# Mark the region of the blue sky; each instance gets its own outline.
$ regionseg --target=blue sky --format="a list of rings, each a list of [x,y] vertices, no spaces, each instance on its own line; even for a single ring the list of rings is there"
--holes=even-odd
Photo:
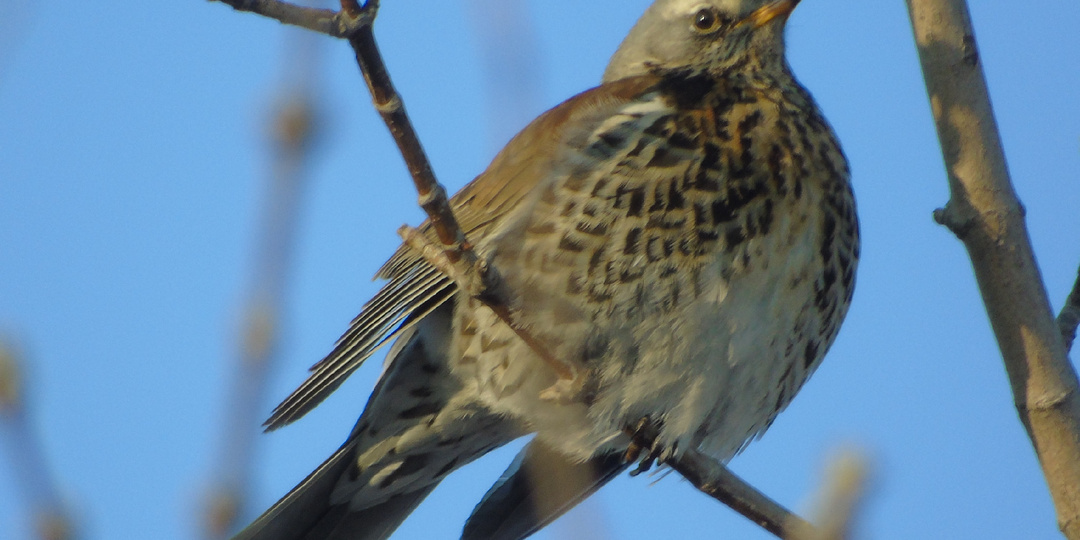
[[[0,331],[28,354],[32,412],[48,461],[87,539],[197,537],[197,515],[219,443],[241,309],[253,263],[252,245],[269,164],[264,133],[270,105],[282,81],[288,31],[279,24],[208,2],[70,2],[56,5],[9,0],[0,8]],[[874,482],[858,527],[864,538],[1057,538],[1053,510],[1032,450],[1014,411],[1005,376],[962,245],[930,216],[949,196],[904,3],[809,0],[800,4],[789,24],[789,60],[837,130],[851,163],[865,242],[854,304],[837,343],[816,375],[766,436],[733,461],[732,469],[784,504],[805,511],[830,452],[853,445],[871,456]],[[597,82],[608,58],[648,0],[527,1],[535,40],[534,83],[513,112],[503,109],[511,71],[490,76],[479,59],[483,44],[475,31],[479,1],[385,0],[376,34],[440,179],[453,191],[480,171],[510,134],[533,116]],[[307,367],[324,355],[377,285],[368,279],[397,244],[396,226],[422,220],[403,166],[370,104],[347,45],[319,39],[320,61],[311,67],[325,124],[301,203],[295,258],[288,277],[280,362],[263,408],[266,412],[303,379]],[[1052,304],[1059,310],[1080,264],[1080,64],[1080,3],[1060,1],[1030,7],[975,1],[973,18],[1014,183],[1021,198]],[[538,538],[769,538],[755,526],[672,475],[619,479]],[[253,502],[260,510],[282,495],[340,444],[363,406],[379,367],[381,354],[308,418],[259,440]],[[450,477],[400,531],[400,538],[456,538],[465,516],[515,452],[509,447]],[[29,538],[26,510],[7,462],[0,462],[0,538]]]

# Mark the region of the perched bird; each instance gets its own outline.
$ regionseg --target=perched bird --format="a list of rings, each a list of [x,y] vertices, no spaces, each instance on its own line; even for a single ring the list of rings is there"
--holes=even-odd
[[[555,369],[486,306],[457,291],[455,284],[413,249],[401,247],[378,273],[389,282],[370,300],[331,353],[266,422],[270,430],[292,422],[318,404],[384,342],[393,340],[380,381],[344,445],[298,486],[236,537],[240,539],[367,539],[387,537],[446,474],[497,447],[531,432],[537,435],[477,507],[465,527],[464,538],[522,538],[539,529],[629,466],[627,450],[638,445],[627,429],[649,426],[647,459],[676,457],[688,448],[725,461],[768,427],[816,368],[835,337],[851,300],[859,248],[858,229],[848,167],[836,138],[808,92],[793,77],[784,56],[784,23],[799,0],[657,0],[636,24],[611,60],[600,86],[577,95],[540,116],[509,142],[484,172],[452,198],[452,205],[477,253],[503,276],[513,320],[578,375],[563,388]]]

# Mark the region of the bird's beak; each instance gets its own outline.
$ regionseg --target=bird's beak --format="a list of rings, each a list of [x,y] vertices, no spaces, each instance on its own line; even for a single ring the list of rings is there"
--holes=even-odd
[[[753,24],[755,28],[763,26],[778,17],[785,18],[790,14],[799,2],[799,0],[775,0],[757,9],[749,14],[744,21]]]

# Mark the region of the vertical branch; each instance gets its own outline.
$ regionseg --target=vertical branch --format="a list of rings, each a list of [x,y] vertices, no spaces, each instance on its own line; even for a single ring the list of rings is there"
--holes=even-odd
[[[75,537],[74,525],[58,494],[55,482],[49,470],[43,449],[32,424],[26,401],[26,386],[17,352],[7,343],[0,341],[0,441],[6,441],[7,453],[22,500],[30,510],[37,538],[44,540],[67,540]]]
[[[1080,539],[1080,398],[1076,373],[1068,361],[1060,332],[1055,323],[1027,233],[1023,209],[1011,185],[966,4],[963,0],[906,0],[946,166],[951,196],[946,207],[935,212],[935,218],[954,232],[969,251],[977,280],[1008,374],[1017,411],[1035,449],[1056,507],[1059,526],[1068,538]]]
[[[497,150],[532,119],[542,103],[542,64],[539,60],[539,44],[526,2],[522,0],[470,0],[468,4],[470,19],[475,30],[477,44],[488,90],[485,101],[488,111],[489,139],[497,143],[493,150]]]
[[[285,285],[294,247],[294,238],[307,165],[316,131],[313,89],[311,83],[315,76],[317,36],[291,31],[286,42],[286,86],[275,107],[270,133],[271,175],[267,184],[266,203],[257,234],[253,277],[248,300],[243,312],[236,377],[228,397],[222,444],[204,519],[204,529],[208,538],[222,538],[231,531],[248,498],[255,443],[261,421],[263,400],[270,373],[276,361],[280,318],[283,311]]]

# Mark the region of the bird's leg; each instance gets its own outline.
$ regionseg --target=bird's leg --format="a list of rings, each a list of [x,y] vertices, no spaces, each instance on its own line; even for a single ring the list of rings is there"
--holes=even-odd
[[[656,442],[659,435],[659,423],[654,421],[646,415],[633,426],[629,426],[624,430],[631,440],[623,457],[626,462],[638,461],[638,466],[628,474],[636,476],[651,469],[658,459],[663,460],[663,456],[667,454],[662,446]]]

